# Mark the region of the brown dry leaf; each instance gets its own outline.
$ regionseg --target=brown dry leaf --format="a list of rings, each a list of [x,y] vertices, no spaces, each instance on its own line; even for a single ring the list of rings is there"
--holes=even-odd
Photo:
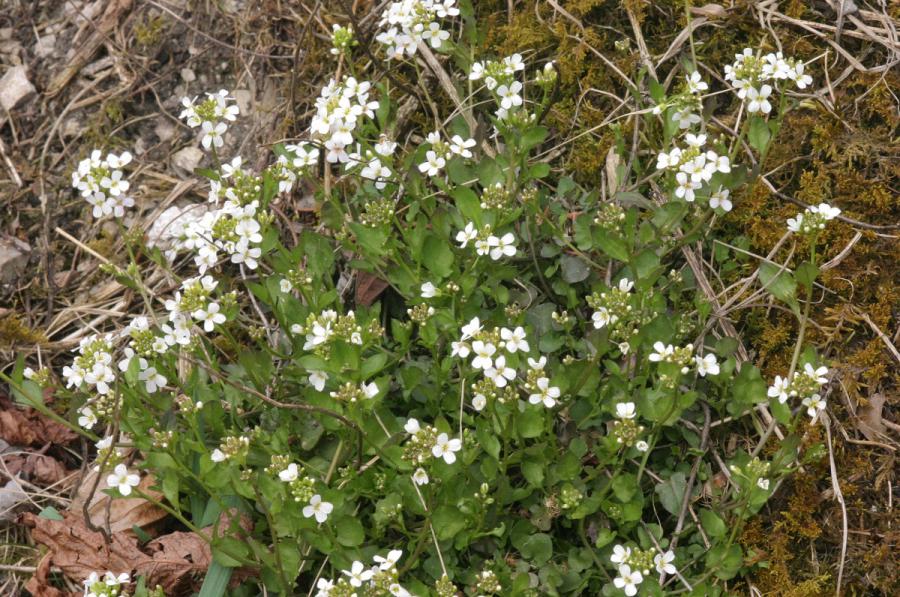
[[[370,307],[380,295],[389,285],[389,283],[367,272],[357,271],[357,283],[355,293],[355,303]]]
[[[7,396],[0,396],[0,437],[11,445],[30,446],[42,446],[48,443],[57,444],[67,444],[78,438],[77,434],[67,427],[48,418],[33,408],[18,408]]]
[[[26,582],[25,589],[34,597],[77,597],[83,594],[60,590],[52,586],[49,580],[50,567],[51,567],[52,554],[47,554],[40,561],[33,576]]]
[[[144,499],[113,499],[102,491],[108,488],[106,481],[107,475],[102,475],[99,483],[91,499],[88,512],[92,523],[97,527],[107,527],[107,507],[109,504],[109,528],[112,533],[131,530],[133,526],[144,528],[166,517],[167,513],[160,507]],[[73,512],[83,516],[85,502],[87,501],[98,475],[97,471],[91,471],[82,481],[69,508]],[[163,501],[164,495],[150,488],[157,483],[155,478],[151,473],[142,477],[138,489],[158,501]]]
[[[32,539],[48,548],[50,563],[58,568],[73,581],[80,582],[93,571],[108,570],[118,573],[127,572],[135,576],[145,576],[149,586],[161,585],[166,595],[179,594],[184,589],[194,583],[195,576],[207,570],[212,558],[209,546],[197,534],[178,532],[163,536],[149,543],[147,547],[150,553],[146,553],[138,547],[137,539],[129,533],[113,533],[107,545],[102,534],[88,529],[80,516],[69,512],[62,521],[46,519],[31,513],[24,513],[19,520],[20,524],[32,529],[31,534]],[[35,584],[34,589],[47,590],[40,584]]]
[[[51,456],[40,454],[9,454],[2,457],[4,467],[1,472],[5,475],[15,476],[20,475],[29,481],[37,485],[46,486],[55,485],[74,472],[68,470],[57,460]]]
[[[860,432],[870,441],[878,441],[880,436],[885,434],[886,428],[882,420],[882,411],[885,400],[885,395],[877,393],[868,398],[868,404],[859,409],[858,416],[857,426]]]

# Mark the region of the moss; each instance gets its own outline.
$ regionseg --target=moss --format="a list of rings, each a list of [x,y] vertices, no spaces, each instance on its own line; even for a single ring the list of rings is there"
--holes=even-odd
[[[4,317],[0,318],[0,348],[9,349],[19,346],[31,346],[48,342],[44,332],[31,327],[17,314],[11,314]]]

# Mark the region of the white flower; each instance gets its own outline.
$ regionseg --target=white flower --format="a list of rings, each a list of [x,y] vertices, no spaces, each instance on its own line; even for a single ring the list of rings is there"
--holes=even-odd
[[[426,154],[426,161],[418,165],[419,172],[425,173],[430,176],[437,176],[446,164],[446,160],[441,156],[439,156],[434,150],[429,150]]]
[[[98,419],[96,415],[89,406],[83,406],[78,412],[79,416],[78,421],[79,426],[89,430],[93,428],[98,423]]]
[[[228,457],[218,448],[213,450],[211,454],[211,460],[216,463],[225,461]]]
[[[483,410],[487,404],[487,400],[485,395],[480,393],[476,393],[472,400],[472,405],[475,410],[479,412]]]
[[[711,194],[709,198],[709,206],[714,209],[721,208],[723,211],[728,212],[732,210],[732,203],[729,198],[730,191],[728,189],[724,189],[720,187],[717,191]]]
[[[432,298],[436,296],[437,290],[433,283],[429,282],[426,282],[421,285],[421,298]]]
[[[595,329],[600,329],[612,323],[618,322],[618,317],[610,313],[606,307],[601,307],[592,314],[592,319]]]
[[[314,516],[317,522],[321,524],[326,521],[329,515],[333,510],[333,504],[323,501],[321,496],[316,494],[311,497],[308,505],[303,508],[302,512],[304,517],[309,518]]]
[[[645,452],[649,450],[649,445],[646,441],[642,440],[640,440],[635,443],[635,448],[640,452]]]
[[[151,366],[142,371],[138,375],[138,379],[145,382],[146,391],[151,394],[164,387],[167,382],[167,378],[157,372],[156,368]]]
[[[417,419],[411,418],[407,420],[404,426],[405,431],[410,434],[413,435],[420,431],[420,425]]]
[[[701,184],[695,181],[684,172],[678,172],[676,175],[677,186],[675,192],[676,197],[686,199],[684,201],[693,202],[695,197],[694,190],[699,188]]]
[[[458,342],[453,341],[455,342],[451,342],[451,347],[452,349],[451,356],[463,358],[467,358],[470,353],[470,347],[467,343],[462,341]]]
[[[534,404],[543,403],[546,408],[553,408],[556,404],[557,400],[560,396],[560,388],[549,385],[550,381],[547,377],[541,377],[536,380],[537,392],[529,395],[529,403]]]
[[[126,496],[130,495],[132,491],[132,487],[137,487],[140,483],[140,475],[129,472],[124,464],[118,464],[115,468],[113,473],[107,476],[107,485],[111,488],[116,488],[122,496]]]
[[[690,133],[685,134],[685,141],[688,145],[697,148],[699,148],[706,144],[707,137],[705,134],[701,134],[697,135]]]
[[[324,388],[327,381],[329,377],[325,372],[313,370],[309,372],[308,381],[317,391],[321,392]]]
[[[380,570],[385,571],[394,569],[402,556],[402,550],[391,550],[385,558],[378,555],[373,556],[373,561],[379,565]]]
[[[484,371],[485,376],[493,382],[496,386],[501,388],[506,386],[508,382],[516,378],[516,373],[515,369],[506,366],[505,356],[501,355],[494,360],[493,366],[488,367]]]
[[[654,562],[657,572],[661,574],[665,573],[671,575],[676,573],[677,569],[672,563],[675,559],[675,553],[671,550],[669,550],[663,554],[657,553],[654,557]]]
[[[547,361],[547,357],[543,355],[538,359],[536,360],[529,357],[527,360],[529,366],[532,370],[539,371],[543,370],[545,368]]]
[[[708,90],[708,85],[703,81],[699,71],[694,71],[686,77],[688,89],[690,93],[696,94]]]
[[[780,376],[776,376],[772,385],[768,388],[767,395],[770,397],[777,397],[780,403],[785,403],[789,396],[788,392],[790,383],[787,379]]]
[[[451,140],[449,146],[451,152],[465,158],[472,158],[473,154],[469,149],[476,145],[476,141],[472,138],[464,140],[460,135],[454,135]]]
[[[510,56],[504,58],[503,61],[504,69],[507,74],[511,75],[518,71],[524,70],[525,66],[521,54],[515,53]]]
[[[480,62],[473,62],[468,78],[471,80],[479,80],[484,77],[485,72],[484,69],[484,65]]]
[[[466,225],[464,230],[458,232],[455,238],[460,244],[460,248],[466,248],[468,242],[477,238],[477,231],[475,228],[474,223],[470,222]]]
[[[462,326],[461,330],[462,334],[461,340],[465,340],[472,337],[483,329],[479,318],[475,317],[467,324]]]
[[[116,587],[130,583],[130,575],[127,573],[122,573],[117,575],[110,571],[107,571],[104,576],[104,583],[109,587]]]
[[[618,283],[617,286],[620,292],[624,293],[628,293],[632,290],[634,286],[634,282],[626,278],[621,278]]]
[[[515,237],[512,233],[507,233],[501,237],[491,236],[487,239],[488,246],[490,246],[490,257],[495,261],[500,259],[504,256],[512,257],[516,254]]]
[[[293,290],[293,286],[289,279],[284,278],[280,280],[280,288],[281,292],[285,293],[289,293]]]
[[[718,375],[720,370],[715,355],[710,353],[701,358],[700,356],[695,356],[694,358],[698,374],[704,378],[707,374],[712,375]]]
[[[500,106],[507,110],[517,106],[521,106],[523,101],[519,93],[522,88],[522,84],[518,81],[514,81],[509,85],[501,85],[497,88],[496,93],[501,99]]]
[[[447,464],[453,464],[456,460],[455,452],[460,451],[462,447],[462,443],[460,439],[456,438],[450,439],[447,433],[440,433],[436,439],[436,443],[432,448],[432,453],[435,458],[443,458]]]
[[[758,488],[768,491],[769,487],[770,487],[770,483],[769,479],[765,478],[759,478],[756,483]]]
[[[613,553],[610,558],[611,562],[617,564],[624,564],[628,559],[631,555],[631,548],[625,547],[621,545],[615,545],[613,551]]]
[[[815,394],[809,397],[804,398],[802,402],[803,406],[807,407],[807,413],[811,418],[814,423],[818,416],[818,414],[826,408],[826,402],[819,394]]]
[[[803,221],[803,214],[799,214],[794,218],[789,218],[787,221],[787,226],[788,230],[795,233],[800,231]]]
[[[520,351],[527,353],[530,349],[529,345],[526,339],[526,334],[524,329],[520,326],[512,330],[505,328],[501,328],[501,339],[505,341],[505,348],[508,352],[513,353]]]
[[[287,468],[279,472],[279,477],[281,481],[289,483],[296,480],[299,476],[299,471],[298,467],[296,463],[290,463]]]
[[[661,342],[656,341],[653,346],[655,352],[650,354],[648,358],[651,362],[659,362],[674,354],[674,348],[671,344],[667,345]]]
[[[636,417],[635,404],[632,402],[626,402],[622,403],[616,403],[616,417],[623,420],[628,419],[632,419]]]
[[[374,575],[374,571],[365,567],[363,563],[359,561],[354,561],[349,571],[345,570],[341,572],[349,578],[349,583],[354,587],[361,587],[363,583],[369,581]]]
[[[361,389],[364,397],[368,399],[374,398],[379,392],[379,388],[375,382],[371,382],[367,384],[361,384]]]
[[[747,89],[746,97],[749,101],[747,107],[747,113],[754,113],[761,112],[767,115],[771,110],[771,105],[767,98],[769,97],[772,91],[772,87],[768,85],[764,85],[758,90],[752,86]]]
[[[814,380],[821,385],[827,383],[827,376],[829,371],[827,367],[821,367],[815,368],[809,363],[804,364],[804,372],[809,378]]]
[[[477,369],[488,369],[493,365],[492,356],[496,352],[496,348],[493,344],[480,341],[475,341],[472,345],[472,350],[476,356],[475,357],[472,362],[472,366]]]
[[[476,254],[480,256],[488,255],[492,251],[489,243],[489,239],[476,239],[475,244]]]
[[[413,473],[412,478],[415,483],[420,486],[429,484],[429,477],[427,473],[424,469],[420,467]]]
[[[622,564],[619,569],[619,576],[614,579],[614,584],[617,588],[622,589],[628,597],[633,597],[637,592],[637,586],[643,581],[643,577],[640,572],[631,570],[630,566]]]
[[[195,319],[203,323],[204,330],[207,332],[213,332],[215,325],[224,323],[226,320],[225,314],[220,313],[220,306],[214,302],[210,302],[205,310],[201,308],[193,312],[192,315]]]
[[[219,148],[223,146],[224,142],[223,136],[227,129],[227,124],[220,122],[214,125],[208,121],[202,122],[202,128],[203,136],[201,140],[202,146],[206,149],[210,149],[210,147]]]
[[[811,206],[810,210],[818,213],[822,215],[825,219],[830,221],[835,218],[841,213],[841,208],[833,207],[826,203],[820,203],[817,207],[813,208]]]
[[[449,39],[450,33],[441,29],[440,24],[436,22],[432,22],[422,31],[421,35],[423,39],[427,39],[432,47],[436,49],[440,48],[443,41]]]

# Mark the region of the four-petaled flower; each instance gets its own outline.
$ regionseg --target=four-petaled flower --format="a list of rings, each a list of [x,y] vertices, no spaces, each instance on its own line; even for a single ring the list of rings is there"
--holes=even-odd
[[[116,488],[122,496],[126,496],[130,495],[132,491],[132,487],[137,487],[140,483],[140,476],[134,473],[130,473],[125,465],[120,463],[114,469],[113,473],[107,476],[107,485],[111,488]]]
[[[456,460],[455,452],[461,450],[462,446],[461,440],[457,438],[450,439],[447,433],[440,433],[436,439],[435,444],[432,448],[432,453],[435,458],[443,458],[447,464],[453,464]]]
[[[322,500],[321,495],[316,494],[311,497],[308,505],[303,508],[302,512],[304,517],[309,518],[314,516],[317,522],[321,524],[326,521],[328,517],[333,510],[333,504]]]

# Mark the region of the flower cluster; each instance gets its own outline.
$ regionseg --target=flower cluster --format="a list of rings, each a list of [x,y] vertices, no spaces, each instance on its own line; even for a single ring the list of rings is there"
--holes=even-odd
[[[183,109],[180,116],[192,128],[200,127],[202,135],[201,144],[206,149],[215,151],[224,145],[224,136],[228,128],[227,122],[234,122],[241,111],[227,90],[223,89],[215,93],[206,93],[206,99],[198,103],[198,98],[183,97],[182,102]]]
[[[644,452],[649,449],[649,445],[645,441],[637,440],[645,428],[636,422],[636,408],[633,402],[616,403],[616,420],[612,421],[611,431],[611,435],[616,438],[616,443],[627,447],[636,446],[640,452]]]
[[[351,25],[342,26],[338,24],[332,24],[332,47],[329,52],[335,56],[348,53],[353,46],[357,45],[354,35],[353,29]]]
[[[494,115],[500,120],[507,120],[524,102],[522,96],[523,84],[516,79],[516,73],[524,70],[525,66],[521,55],[517,53],[497,61],[476,62],[472,65],[469,75],[469,80],[484,80],[486,88],[491,91],[499,106]],[[555,72],[551,64],[549,68]]]
[[[443,432],[432,426],[421,426],[415,418],[409,418],[404,426],[405,431],[411,436],[404,447],[404,459],[416,464],[424,464],[432,458],[441,458],[448,464],[453,464],[456,460],[456,453],[462,449],[462,440],[458,438],[450,438],[448,434]],[[417,471],[413,478],[417,484],[428,484],[427,473],[423,478]]]
[[[250,438],[247,436],[228,436],[223,440],[218,448],[214,449],[211,455],[211,460],[217,463],[224,462],[228,460],[243,460],[249,451],[250,443]]]
[[[126,208],[134,205],[134,199],[127,194],[131,184],[124,177],[123,168],[132,161],[132,155],[127,151],[118,155],[110,153],[103,159],[100,150],[93,150],[89,158],[80,161],[76,170],[72,172],[72,185],[93,208],[92,213],[95,218],[99,218],[110,215],[123,218]]]
[[[768,390],[768,397],[777,398],[782,405],[791,397],[801,397],[802,403],[814,423],[820,412],[826,408],[826,401],[819,393],[821,387],[828,382],[828,367],[814,367],[810,363],[806,363],[801,371],[794,372],[793,376],[789,379],[776,376],[772,385]]]
[[[693,202],[696,197],[696,192],[704,189],[704,184],[708,192],[710,182],[716,173],[731,173],[731,164],[728,156],[719,154],[713,150],[704,148],[707,142],[707,134],[701,134],[685,133],[685,148],[675,146],[668,152],[661,152],[657,158],[657,169],[676,172],[675,177],[677,185],[675,189],[675,196],[689,202]],[[721,196],[721,188],[714,201],[710,196],[710,207],[721,207],[727,211],[730,207],[730,201],[726,205],[727,195]]]
[[[426,138],[426,143],[430,144],[430,148],[426,153],[426,160],[419,164],[418,168],[420,172],[432,177],[438,176],[451,158],[457,156],[467,159],[473,158],[473,153],[469,150],[477,144],[474,139],[464,139],[459,135],[454,135],[449,142],[443,140],[439,132],[435,131],[428,134]]]
[[[419,42],[428,42],[432,48],[439,49],[450,36],[450,32],[444,29],[440,19],[459,15],[459,10],[456,6],[456,0],[402,0],[398,2],[391,2],[382,14],[379,26],[383,30],[375,37],[378,42],[385,46],[388,60],[415,55]]]
[[[180,290],[175,292],[172,298],[165,301],[164,305],[169,314],[167,323],[161,326],[164,335],[163,340],[169,346],[179,345],[186,346],[190,344],[193,337],[192,327],[194,322],[202,326],[206,332],[212,332],[227,321],[221,304],[212,299],[212,292],[217,288],[218,282],[211,276],[207,275],[202,277],[189,278],[183,281]],[[234,295],[226,295],[223,301],[230,303],[234,301]]]
[[[492,260],[496,261],[504,257],[513,257],[517,253],[515,236],[511,231],[499,237],[494,235],[490,226],[485,226],[478,230],[473,222],[469,222],[464,229],[458,232],[455,238],[461,248],[466,248],[469,242],[473,242],[478,256],[489,255]]]
[[[295,334],[305,334],[305,342],[302,350],[314,350],[321,353],[327,352],[328,344],[336,339],[358,345],[363,345],[363,328],[357,322],[354,311],[350,311],[345,315],[339,315],[335,310],[326,310],[319,314],[310,314],[304,325],[296,324],[291,325],[291,332]]]
[[[359,80],[349,76],[339,81],[332,80],[322,90],[320,95],[316,100],[316,111],[311,120],[309,130],[312,139],[321,143],[326,151],[325,158],[328,163],[345,163],[351,160],[346,148],[354,144],[354,134],[363,117],[374,118],[374,112],[379,106],[379,102],[369,100],[371,83]]]
[[[649,574],[652,566],[660,574],[676,574],[677,570],[673,563],[676,555],[670,550],[664,553],[660,553],[654,548],[644,550],[616,545],[610,558],[611,562],[618,566],[618,575],[614,580],[614,585],[625,592],[628,597],[633,597],[638,592],[638,587]]]
[[[97,572],[93,572],[83,581],[84,589],[84,597],[128,597],[127,585],[131,583],[130,575],[127,573],[116,574],[108,570],[102,578]]]
[[[834,207],[826,203],[821,203],[817,206],[809,206],[804,212],[798,213],[796,217],[787,219],[787,227],[789,231],[807,236],[815,235],[826,227],[827,222],[832,220],[838,216],[841,212],[840,208]]]
[[[805,67],[803,62],[792,58],[785,59],[781,52],[768,54],[760,58],[749,48],[745,48],[740,54],[736,54],[734,63],[725,67],[725,78],[737,91],[737,96],[746,101],[747,112],[768,114],[772,108],[769,98],[773,90],[769,82],[775,83],[791,81],[799,89],[803,89],[812,84],[812,78],[804,73]]]
[[[395,597],[411,597],[411,593],[401,586],[398,581],[399,573],[397,565],[403,554],[402,550],[392,550],[385,556],[374,555],[373,559],[374,564],[368,568],[362,561],[354,561],[349,569],[341,571],[342,576],[335,581],[323,578],[318,579],[316,597],[349,597],[359,595],[389,595]]]
[[[594,328],[599,329],[606,327],[613,327],[631,314],[633,307],[629,302],[634,283],[626,278],[622,278],[615,287],[606,292],[594,293],[585,300],[594,310],[592,318]]]
[[[701,94],[708,90],[708,85],[702,78],[698,71],[692,71],[685,79],[681,92],[655,105],[653,109],[653,114],[660,115],[666,110],[671,109],[671,120],[678,123],[679,128],[683,130],[700,123],[701,119],[698,113],[702,111]]]

